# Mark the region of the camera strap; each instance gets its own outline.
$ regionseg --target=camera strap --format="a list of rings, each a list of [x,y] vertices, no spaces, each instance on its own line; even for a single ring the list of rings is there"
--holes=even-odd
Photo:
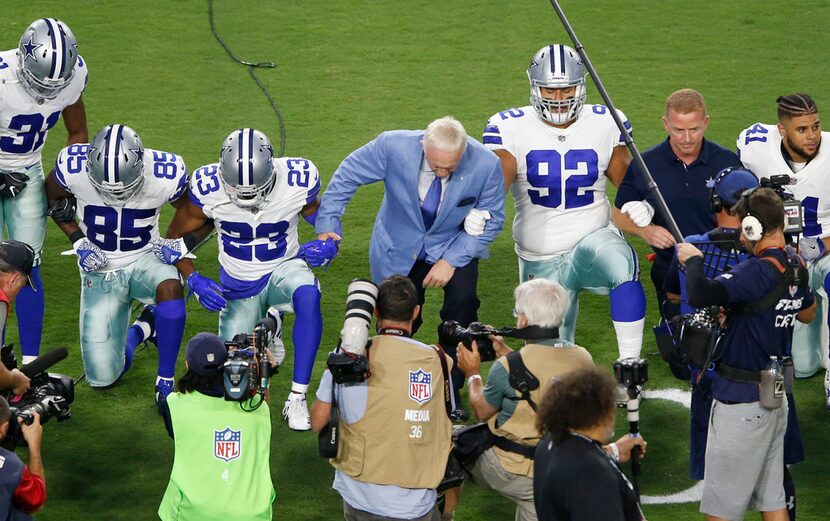
[[[398,328],[387,328],[378,328],[376,332],[380,335],[386,335],[402,337],[409,338],[411,337],[410,333],[402,329]]]
[[[527,368],[519,351],[512,351],[506,357],[508,363],[509,373],[509,383],[512,388],[522,395],[514,400],[526,400],[534,412],[537,412],[537,404],[532,400],[530,392],[539,388],[540,383],[537,377],[531,372]]]
[[[446,354],[440,345],[432,345],[432,347],[438,355],[442,370],[444,383],[443,386],[444,401],[447,415],[450,419],[453,419],[453,414],[454,406],[453,408],[450,374],[446,358]]]

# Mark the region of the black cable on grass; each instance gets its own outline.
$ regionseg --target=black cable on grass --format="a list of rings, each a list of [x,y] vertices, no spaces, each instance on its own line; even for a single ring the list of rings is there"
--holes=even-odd
[[[214,21],[213,0],[208,0],[209,18],[210,28],[213,35],[232,60],[242,65],[247,67],[249,74],[256,83],[268,100],[277,117],[280,133],[280,144],[277,156],[279,157],[283,156],[285,147],[286,135],[284,121],[280,110],[270,92],[255,73],[255,68],[276,68],[276,64],[269,62],[263,62],[255,63],[237,58],[236,56],[219,35],[216,30]]]

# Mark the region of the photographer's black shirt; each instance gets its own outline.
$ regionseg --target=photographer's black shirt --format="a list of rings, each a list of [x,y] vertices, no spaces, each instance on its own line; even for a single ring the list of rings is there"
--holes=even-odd
[[[642,521],[643,517],[632,486],[615,462],[610,459],[599,443],[578,435],[567,435],[559,445],[554,445],[549,433],[537,445],[534,462],[534,500],[539,521]]]

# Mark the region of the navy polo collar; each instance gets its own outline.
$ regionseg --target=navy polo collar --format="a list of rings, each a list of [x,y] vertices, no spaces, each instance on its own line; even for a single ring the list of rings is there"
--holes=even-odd
[[[701,152],[692,164],[686,166],[690,167],[698,163],[704,164],[708,163],[711,147],[708,141],[704,138],[702,142]],[[682,162],[675,154],[670,145],[670,139],[668,136],[660,145],[660,149],[669,157],[671,161],[675,161]]]

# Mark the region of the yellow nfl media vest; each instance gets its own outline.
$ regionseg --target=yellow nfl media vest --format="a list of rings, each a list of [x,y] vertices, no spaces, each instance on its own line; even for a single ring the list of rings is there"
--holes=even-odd
[[[539,387],[530,393],[532,400],[538,405],[553,379],[575,370],[594,366],[591,356],[584,348],[578,346],[568,347],[558,347],[533,344],[526,344],[520,351],[522,359],[528,370],[536,376],[540,383]],[[492,433],[524,445],[535,446],[541,437],[536,428],[536,414],[527,400],[518,400],[514,414],[502,425],[496,425],[498,414],[494,415],[487,423]],[[504,469],[511,473],[533,477],[533,461],[517,453],[506,451],[497,447],[493,447]],[[509,372],[508,360],[504,356],[496,360]]]
[[[355,479],[362,482],[419,489],[437,487],[444,475],[451,446],[451,422],[447,416],[443,393],[444,381],[440,360],[434,349],[419,342],[392,336],[375,336],[368,352],[371,374],[367,381],[368,389],[366,412],[360,420],[350,425],[340,420],[341,438],[338,458],[330,460],[333,466]],[[447,358],[448,367],[452,367],[452,360]]]

